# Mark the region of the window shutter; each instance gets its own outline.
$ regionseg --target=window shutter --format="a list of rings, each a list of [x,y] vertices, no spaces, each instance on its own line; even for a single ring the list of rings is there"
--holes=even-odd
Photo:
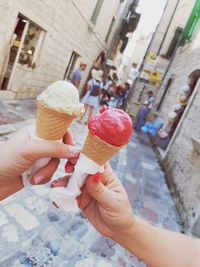
[[[189,18],[186,25],[182,38],[181,42],[181,46],[184,46],[187,41],[191,41],[193,34],[196,28],[198,22],[200,18],[200,0],[196,0],[196,2]]]

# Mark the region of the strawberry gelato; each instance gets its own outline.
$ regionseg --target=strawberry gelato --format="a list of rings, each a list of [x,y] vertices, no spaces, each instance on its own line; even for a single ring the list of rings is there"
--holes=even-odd
[[[102,140],[111,145],[119,147],[122,146],[126,145],[128,143],[133,131],[132,128],[133,128],[131,119],[128,114],[121,110],[114,108],[112,108],[104,107],[100,109],[100,113],[99,113],[89,120],[88,127],[91,134],[97,136]]]

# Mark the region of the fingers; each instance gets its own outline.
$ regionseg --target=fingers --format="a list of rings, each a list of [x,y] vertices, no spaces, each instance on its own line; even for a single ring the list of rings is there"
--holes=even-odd
[[[33,159],[37,159],[45,157],[62,158],[75,158],[79,156],[81,150],[79,147],[70,145],[67,145],[60,142],[56,142],[43,140],[44,141],[31,140],[29,144],[26,148],[24,153],[27,154],[24,156],[30,157]]]
[[[89,176],[89,177],[86,182],[87,188],[88,191],[93,198],[97,200],[98,203],[102,206],[106,208],[107,207],[113,202],[113,194],[115,194],[115,192],[114,192],[107,187],[101,182],[100,181],[100,174],[95,174],[97,175]]]
[[[68,176],[64,176],[66,177],[62,177],[55,180],[51,183],[51,188],[60,187],[66,187],[68,183],[70,177]]]
[[[53,158],[48,164],[41,169],[34,175],[30,181],[31,184],[35,185],[48,183],[52,177],[57,168],[59,164],[59,159]]]
[[[117,176],[116,175],[108,163],[104,166],[104,171],[101,175],[101,182],[106,186],[110,184],[114,181],[117,180]]]
[[[72,160],[66,162],[65,167],[65,171],[66,173],[70,173],[74,171],[74,165],[72,161],[74,159],[70,159]]]
[[[64,177],[59,178],[55,180],[51,183],[51,186],[52,188],[57,187],[66,187],[68,183],[71,172],[73,172],[74,168],[74,166],[71,162],[67,161],[65,165],[65,171],[68,175]]]
[[[77,163],[78,157],[74,157],[76,158],[72,158],[68,159],[68,163],[69,161],[72,165],[73,166]]]
[[[76,145],[73,137],[73,136],[72,132],[69,128],[63,138],[63,143],[74,146]]]

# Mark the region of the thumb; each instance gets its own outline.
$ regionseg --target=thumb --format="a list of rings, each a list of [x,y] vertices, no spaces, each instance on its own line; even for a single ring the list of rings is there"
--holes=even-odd
[[[93,198],[102,206],[104,206],[104,208],[110,206],[109,203],[111,204],[113,201],[113,192],[100,182],[100,173],[97,173],[97,174],[89,176],[86,182],[87,188],[88,191]]]
[[[74,158],[79,156],[80,152],[81,149],[79,147],[70,145],[67,145],[60,142],[43,140],[43,141],[32,140],[29,146],[27,146],[26,151],[27,155],[29,155],[34,157],[37,159],[44,157],[63,158]]]

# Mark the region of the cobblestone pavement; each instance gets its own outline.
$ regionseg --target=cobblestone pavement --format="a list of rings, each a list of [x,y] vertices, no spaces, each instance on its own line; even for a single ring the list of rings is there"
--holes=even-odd
[[[75,215],[68,214],[53,207],[49,199],[49,185],[43,186],[35,186],[21,191],[1,202],[0,217],[0,267],[30,267],[34,266],[41,267],[49,266],[68,267],[143,267],[146,265],[138,260],[135,256],[131,255],[121,247],[96,232],[81,212]],[[164,178],[164,174],[158,162],[147,137],[134,134],[129,145],[117,154],[111,162],[112,167],[114,168],[128,193],[131,204],[134,208],[135,214],[154,224],[177,231],[181,230],[174,204]],[[35,123],[35,101],[31,100],[25,100],[23,101],[8,101],[0,102],[0,142],[4,143],[9,137],[10,133],[26,125]],[[71,127],[76,139],[77,143],[81,144],[87,131],[86,127],[75,122]],[[55,177],[63,176],[63,161],[55,175]]]

